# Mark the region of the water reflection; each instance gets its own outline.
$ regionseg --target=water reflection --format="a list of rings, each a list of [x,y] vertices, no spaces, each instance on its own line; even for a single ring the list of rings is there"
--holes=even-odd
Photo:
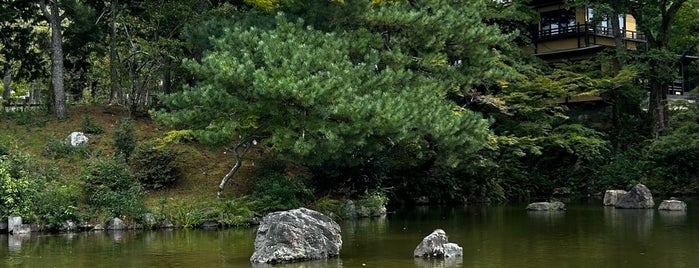
[[[667,225],[674,226],[680,226],[684,225],[687,217],[687,215],[686,211],[667,211],[661,210],[663,211],[658,211],[660,218],[661,222]]]
[[[618,233],[625,234],[632,236],[636,235],[641,238],[647,238],[650,234],[652,230],[654,218],[654,210],[650,209],[618,209],[611,207],[604,207],[604,216],[606,224]]]
[[[334,259],[320,260],[309,261],[301,262],[290,263],[280,264],[252,264],[252,268],[324,268],[339,267],[337,268],[343,267],[341,259],[337,258],[332,258]]]
[[[463,263],[463,259],[460,257],[456,258],[434,259],[430,259],[414,258],[415,266],[419,268],[443,268],[458,267],[462,267]]]
[[[17,252],[21,250],[22,248],[22,244],[29,241],[30,237],[30,234],[16,234],[14,235],[8,235],[8,248],[10,252]]]
[[[376,234],[382,234],[387,232],[388,226],[388,221],[386,216],[380,216],[382,217],[370,218],[364,218],[344,221],[341,227],[343,236],[347,235],[351,236],[357,233],[357,230],[362,230],[362,232],[370,231]]]
[[[565,216],[565,212],[561,211],[527,211],[527,215],[530,220],[539,223],[545,223],[551,225],[555,225],[562,222]]]
[[[0,267],[196,267],[325,268],[364,267],[399,268],[410,267],[433,268],[470,267],[548,268],[559,267],[694,267],[699,261],[697,240],[699,236],[699,205],[688,207],[686,214],[651,210],[622,210],[603,207],[596,203],[570,206],[564,213],[548,213],[526,212],[520,204],[496,206],[473,206],[453,209],[435,208],[423,212],[409,211],[394,213],[385,218],[341,222],[343,243],[340,259],[336,259],[278,265],[253,265],[248,261],[254,250],[255,229],[229,229],[213,231],[191,230],[128,231],[122,232],[105,231],[55,235],[32,233],[30,237],[0,235]],[[431,260],[413,259],[412,252],[423,237],[437,228],[446,229],[450,241],[464,246],[464,258],[455,260]]]

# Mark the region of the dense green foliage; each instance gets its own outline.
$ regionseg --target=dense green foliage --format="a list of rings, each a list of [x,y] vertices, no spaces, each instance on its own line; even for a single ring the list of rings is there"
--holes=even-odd
[[[156,189],[171,185],[181,178],[183,165],[182,152],[177,151],[174,147],[159,146],[157,142],[153,141],[138,143],[128,163],[134,171],[134,175],[139,182],[146,188]]]
[[[84,115],[81,124],[82,131],[87,134],[96,134],[96,135],[104,133],[104,129],[99,125],[95,123],[91,117],[87,115]]]
[[[17,214],[57,227],[67,220],[101,220],[118,215],[134,220],[143,216],[144,187],[161,194],[179,186],[189,157],[172,145],[179,142],[208,144],[211,150],[231,158],[222,186],[251,160],[281,163],[239,182],[240,187],[216,202],[186,203],[163,201],[157,220],[169,219],[179,226],[194,227],[209,221],[224,225],[244,225],[265,212],[308,205],[343,218],[346,200],[353,199],[359,207],[377,207],[428,201],[432,203],[481,202],[526,198],[547,199],[556,194],[596,194],[610,188],[625,188],[637,182],[646,183],[656,193],[689,194],[698,192],[699,117],[696,104],[684,103],[677,109],[663,97],[679,63],[677,55],[697,54],[697,0],[667,1],[619,1],[571,0],[567,3],[588,5],[603,13],[631,13],[637,16],[639,30],[649,37],[648,50],[607,49],[586,60],[546,64],[520,49],[529,44],[530,23],[540,20],[527,1],[472,1],[416,0],[412,1],[326,0],[294,1],[258,0],[232,1],[61,1],[57,6],[62,18],[66,88],[70,102],[92,102],[126,107],[130,116],[146,116],[146,110],[158,123],[155,129],[169,132],[160,142],[137,142],[133,119],[120,119],[115,126],[85,114],[78,129],[95,136],[110,131],[114,157],[107,159],[93,146],[74,148],[57,138],[41,141],[44,156],[54,161],[93,162],[80,181],[44,173],[19,162],[15,146],[2,137],[0,175],[1,215]],[[9,98],[37,92],[50,104],[48,69],[50,33],[41,11],[25,1],[0,2],[0,66]],[[2,118],[36,131],[50,123],[44,113],[51,107],[24,110],[17,107],[3,110]],[[699,77],[699,67],[685,56],[683,66],[687,76]],[[220,170],[198,170],[206,180],[219,180]],[[602,101],[564,104],[567,99],[598,96]]]
[[[134,131],[133,120],[129,118],[121,118],[117,123],[117,127],[112,137],[113,141],[113,145],[117,153],[127,161],[136,147],[137,143],[134,135]]]
[[[259,178],[255,183],[254,192],[253,196],[260,201],[260,207],[259,211],[266,212],[291,209],[301,207],[307,203],[312,193],[311,189],[307,188],[304,184],[302,177],[289,177],[282,174],[270,173]]]
[[[20,216],[30,218],[35,218],[35,212],[32,207],[37,198],[40,187],[41,180],[31,177],[27,170],[28,160],[25,156],[15,155],[5,155],[0,158],[0,217],[5,218],[9,216]]]
[[[113,159],[100,160],[91,165],[84,176],[84,193],[95,215],[102,216],[106,219],[113,217],[124,216],[132,220],[139,219],[144,211],[143,197],[144,193],[142,187],[124,162],[118,158]]]

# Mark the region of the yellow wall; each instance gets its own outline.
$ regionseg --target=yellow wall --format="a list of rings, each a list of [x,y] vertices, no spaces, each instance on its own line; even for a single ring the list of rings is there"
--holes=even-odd
[[[543,53],[555,51],[559,50],[574,49],[578,48],[578,42],[577,38],[569,38],[567,39],[557,40],[553,40],[541,42],[537,43],[537,53]],[[580,44],[583,46],[585,44]]]

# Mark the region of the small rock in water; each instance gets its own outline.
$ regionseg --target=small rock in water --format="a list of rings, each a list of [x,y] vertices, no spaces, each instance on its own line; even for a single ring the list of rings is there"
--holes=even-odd
[[[683,211],[687,210],[687,206],[685,202],[678,200],[663,200],[659,206],[658,208],[659,210],[676,211]]]
[[[529,204],[526,208],[526,210],[533,211],[560,211],[565,210],[565,204],[562,202],[558,201],[554,201],[552,202],[537,202]]]

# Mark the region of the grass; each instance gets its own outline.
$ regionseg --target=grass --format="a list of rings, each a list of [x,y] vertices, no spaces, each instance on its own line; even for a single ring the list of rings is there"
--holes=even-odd
[[[0,116],[0,142],[10,149],[28,153],[44,166],[51,166],[58,170],[61,178],[55,178],[67,182],[79,182],[84,167],[99,157],[111,157],[115,153],[112,147],[112,134],[119,119],[127,116],[127,111],[121,107],[97,106],[69,106],[68,119],[58,120],[51,116],[43,113],[35,114],[37,120],[43,124],[17,124],[17,120],[5,113]],[[233,164],[232,156],[221,149],[213,149],[197,144],[178,144],[187,152],[186,169],[183,178],[167,188],[148,191],[146,205],[153,210],[175,206],[182,203],[191,204],[210,202],[216,200],[216,192],[221,179]],[[86,157],[54,158],[45,155],[46,145],[52,140],[64,140],[72,131],[80,131],[84,116],[88,116],[91,121],[104,129],[102,134],[86,134],[89,139],[89,152]],[[253,152],[248,154],[252,159],[245,161],[235,178],[226,185],[226,196],[239,196],[250,192],[250,180],[258,174],[254,164],[260,155]],[[168,130],[154,122],[149,118],[136,118],[134,128],[137,141],[145,141],[164,137]]]

